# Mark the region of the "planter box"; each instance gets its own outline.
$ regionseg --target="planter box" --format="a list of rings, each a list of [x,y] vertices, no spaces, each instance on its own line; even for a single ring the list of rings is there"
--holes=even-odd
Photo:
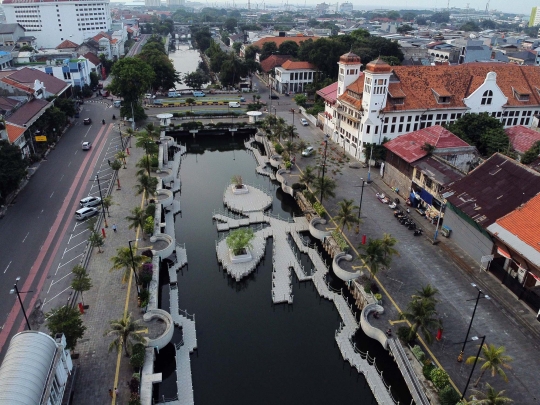
[[[248,251],[247,249],[245,254],[238,255],[234,255],[232,251],[230,250],[229,249],[229,254],[231,262],[231,263],[235,264],[249,262],[253,260],[253,256],[249,250]]]
[[[249,192],[249,190],[247,186],[246,185],[242,185],[242,187],[238,188],[234,185],[231,186],[233,194],[237,195],[250,193]]]

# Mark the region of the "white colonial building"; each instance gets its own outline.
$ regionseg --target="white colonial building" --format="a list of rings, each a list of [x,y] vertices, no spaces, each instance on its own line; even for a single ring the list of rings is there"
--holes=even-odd
[[[453,122],[466,113],[487,113],[501,121],[505,127],[519,125],[530,126],[534,115],[540,113],[540,70],[534,66],[520,66],[513,64],[487,63],[471,63],[454,66],[391,66],[379,59],[369,63],[361,73],[361,59],[351,52],[340,57],[338,82],[316,92],[325,100],[326,108],[318,117],[318,123],[331,138],[357,159],[365,160],[362,151],[364,143],[380,143],[384,138],[393,139],[400,135],[434,125]]]
[[[75,0],[59,1],[24,0],[4,0],[2,4],[5,14],[7,23],[18,23],[24,27],[27,35],[35,36],[38,47],[53,48],[67,39],[77,43],[82,43],[86,39],[91,37],[102,31],[109,31],[111,23],[109,0],[91,0],[79,1]]]
[[[317,73],[316,67],[312,64],[308,62],[295,62],[288,60],[283,63],[281,67],[275,67],[275,75],[273,78],[273,88],[280,93],[294,93],[303,92],[307,84],[313,83]]]

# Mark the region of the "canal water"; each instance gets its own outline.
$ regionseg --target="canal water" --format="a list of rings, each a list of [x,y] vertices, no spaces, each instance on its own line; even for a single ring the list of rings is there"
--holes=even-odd
[[[182,159],[180,175],[182,181],[181,200],[182,214],[176,217],[176,240],[186,245],[189,265],[178,274],[179,307],[196,315],[198,349],[191,355],[194,395],[196,405],[225,404],[245,405],[262,404],[282,405],[315,404],[375,404],[372,394],[363,377],[344,362],[335,342],[334,335],[340,323],[340,317],[333,303],[319,297],[311,282],[299,283],[293,274],[294,305],[273,305],[271,300],[272,240],[268,239],[265,257],[254,273],[241,282],[235,282],[220,267],[216,257],[215,242],[220,236],[212,219],[213,210],[223,209],[223,192],[233,175],[241,175],[245,183],[262,186],[270,190],[274,198],[271,212],[287,218],[299,213],[296,203],[267,178],[255,173],[255,158],[244,149],[243,140],[228,136],[208,137],[187,140],[188,154]],[[154,398],[171,398],[176,395],[174,350],[171,345],[159,353],[155,366],[155,372],[163,372],[163,383],[155,385]],[[160,302],[164,309],[168,309],[168,285],[164,279]],[[178,330],[173,341],[179,341],[181,334]]]

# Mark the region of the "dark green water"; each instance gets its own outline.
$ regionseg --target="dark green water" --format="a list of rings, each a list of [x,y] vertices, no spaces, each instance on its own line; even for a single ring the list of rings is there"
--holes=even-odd
[[[255,158],[243,148],[243,143],[240,139],[236,145],[228,138],[197,140],[200,146],[188,144],[188,155],[183,159],[180,173],[182,181],[182,217],[176,217],[176,234],[178,243],[186,243],[189,267],[178,275],[179,307],[196,314],[198,349],[191,357],[195,403],[199,405],[220,404],[250,405],[257,404],[375,404],[372,394],[363,377],[344,362],[335,343],[334,334],[341,320],[333,303],[320,298],[310,282],[299,283],[293,276],[294,305],[271,305],[272,240],[267,241],[266,256],[253,274],[240,283],[234,282],[218,265],[215,250],[215,241],[219,236],[212,218],[213,210],[223,208],[223,192],[232,175],[241,174],[245,183],[265,186],[274,193],[273,213],[288,217],[298,210],[293,199],[283,193],[268,178],[255,174]],[[155,387],[155,396],[171,398],[176,394],[174,363],[174,351],[161,350],[155,370],[164,372],[164,382]],[[163,287],[162,306],[168,307],[168,286]]]

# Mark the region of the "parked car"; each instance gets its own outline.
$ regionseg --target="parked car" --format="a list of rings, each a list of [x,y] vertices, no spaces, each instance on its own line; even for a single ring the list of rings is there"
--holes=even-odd
[[[205,97],[205,93],[201,91],[193,91],[193,96],[198,97]]]
[[[121,107],[122,103],[122,101],[120,100],[115,100],[113,103],[114,107],[119,108]]]
[[[274,99],[279,99],[279,96],[275,95],[271,95],[270,98],[276,100]]]
[[[99,211],[95,208],[91,207],[85,207],[80,209],[75,212],[75,218],[78,220],[84,220],[98,214]]]
[[[304,126],[308,126],[309,125],[308,121],[304,118],[300,118],[302,119],[300,120],[302,125]]]
[[[75,114],[75,118],[79,118],[80,117],[80,113],[77,111]]]
[[[152,93],[146,93],[145,96],[146,99],[155,99],[156,97],[157,96],[150,94]]]
[[[90,150],[91,148],[91,142],[88,142],[86,141],[82,143],[82,150]]]
[[[180,96],[181,94],[179,92],[175,91],[169,91],[168,93],[168,97],[171,98],[181,97]]]
[[[302,156],[307,157],[312,155],[315,151],[313,147],[312,146],[308,146],[303,152],[302,150]]]
[[[79,203],[82,208],[87,207],[93,207],[99,205],[101,202],[101,197],[89,196],[82,199],[81,199]]]
[[[92,121],[91,118],[86,118],[83,120],[83,124],[86,125],[91,125]]]
[[[229,102],[228,105],[230,108],[237,108],[241,107],[240,103],[238,102]]]

